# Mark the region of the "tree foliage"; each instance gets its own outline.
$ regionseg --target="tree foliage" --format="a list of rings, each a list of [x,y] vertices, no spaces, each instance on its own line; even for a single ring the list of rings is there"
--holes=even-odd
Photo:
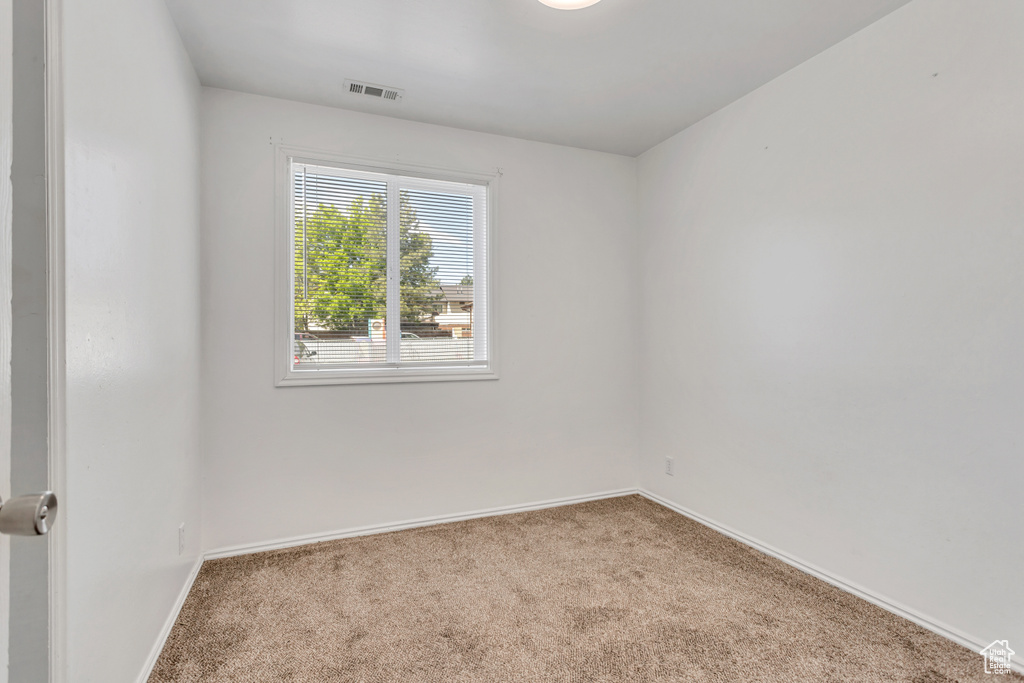
[[[313,326],[360,335],[367,334],[367,320],[386,317],[387,285],[386,261],[387,247],[387,211],[383,196],[374,194],[356,199],[344,210],[329,204],[321,204],[304,221],[297,219],[295,233],[295,330],[304,331]],[[404,194],[400,192],[399,229],[400,255],[400,296],[402,321],[420,322],[432,314],[437,298],[437,268],[430,265],[433,248],[431,235],[421,229],[416,213]]]

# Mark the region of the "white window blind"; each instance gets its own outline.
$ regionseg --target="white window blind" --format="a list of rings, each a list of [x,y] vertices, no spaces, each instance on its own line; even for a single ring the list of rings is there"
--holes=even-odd
[[[303,162],[290,158],[291,335],[290,375],[318,374],[386,376],[410,371],[439,372],[488,369],[487,186]]]

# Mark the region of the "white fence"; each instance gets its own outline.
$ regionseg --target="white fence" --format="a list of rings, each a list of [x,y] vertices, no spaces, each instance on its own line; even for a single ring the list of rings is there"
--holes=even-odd
[[[301,364],[372,363],[386,363],[386,342],[382,340],[366,340],[310,340],[296,341],[294,353]],[[401,362],[435,362],[465,360],[469,361],[473,360],[474,342],[473,338],[423,338],[423,339],[401,339]]]

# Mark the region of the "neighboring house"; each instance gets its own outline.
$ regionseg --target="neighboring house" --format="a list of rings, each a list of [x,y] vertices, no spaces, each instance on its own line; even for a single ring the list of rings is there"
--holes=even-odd
[[[472,337],[473,315],[473,302],[474,290],[473,285],[463,285],[440,285],[435,294],[439,296],[440,312],[433,315],[433,321],[438,325],[439,329],[451,331],[453,337],[460,338]]]

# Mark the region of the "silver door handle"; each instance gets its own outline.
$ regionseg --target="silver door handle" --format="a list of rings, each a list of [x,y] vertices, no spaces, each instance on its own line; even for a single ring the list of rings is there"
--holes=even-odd
[[[50,491],[16,497],[4,502],[0,502],[0,533],[23,536],[37,536],[47,534],[53,523],[57,510],[58,505],[56,495]]]

